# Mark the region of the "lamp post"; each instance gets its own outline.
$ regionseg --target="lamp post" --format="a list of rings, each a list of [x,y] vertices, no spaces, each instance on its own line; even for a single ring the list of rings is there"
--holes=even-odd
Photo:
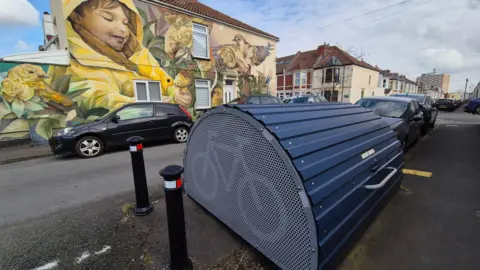
[[[464,102],[466,98],[467,85],[468,83],[468,78],[467,77],[465,85],[465,89],[463,99]]]

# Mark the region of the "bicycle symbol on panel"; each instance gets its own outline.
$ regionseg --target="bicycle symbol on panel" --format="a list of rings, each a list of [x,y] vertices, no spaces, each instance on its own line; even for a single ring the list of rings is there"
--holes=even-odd
[[[270,180],[263,176],[256,173],[250,169],[248,164],[243,155],[243,149],[252,144],[250,139],[246,137],[237,135],[233,138],[237,146],[231,146],[223,143],[215,142],[214,139],[218,132],[209,130],[207,139],[205,152],[197,152],[194,156],[192,162],[193,169],[197,173],[194,179],[195,184],[202,197],[207,200],[213,200],[217,195],[220,181],[224,184],[225,189],[228,193],[232,193],[233,181],[238,182],[237,198],[237,202],[242,218],[256,236],[262,239],[273,242],[282,238],[287,230],[286,222],[287,218],[285,205],[280,194]],[[268,223],[268,233],[254,225],[258,222],[252,223],[247,214],[248,210],[255,210],[261,212],[266,210],[270,210],[278,212],[276,225]],[[229,154],[228,158],[232,157],[231,162],[231,169],[228,175],[222,167],[217,152],[218,150]],[[276,209],[265,209],[261,198],[269,198],[273,199],[274,203],[270,203],[269,208],[273,205]],[[243,170],[243,176],[239,179],[233,179],[239,170]],[[249,194],[253,201],[254,209],[248,207],[252,203],[245,194]],[[207,177],[212,177],[209,182],[209,185],[204,184],[208,180]]]

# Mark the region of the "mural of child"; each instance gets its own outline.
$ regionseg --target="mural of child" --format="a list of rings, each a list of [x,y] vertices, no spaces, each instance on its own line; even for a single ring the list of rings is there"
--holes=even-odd
[[[71,57],[70,67],[58,67],[51,66],[48,73],[53,82],[57,76],[71,75],[70,89],[90,87],[77,101],[79,108],[85,110],[97,108],[115,109],[126,103],[134,102],[134,88],[132,80],[157,80],[161,82],[162,93],[167,93],[167,88],[174,84],[174,80],[162,69],[157,61],[150,53],[148,49],[142,46],[143,30],[141,18],[132,0],[62,0],[66,23],[68,44]]]

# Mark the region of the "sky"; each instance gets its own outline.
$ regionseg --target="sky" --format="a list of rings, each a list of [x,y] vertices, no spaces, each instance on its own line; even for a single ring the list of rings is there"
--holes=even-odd
[[[404,74],[412,80],[423,73],[431,72],[435,68],[437,72],[451,74],[451,82],[450,91],[459,91],[465,87],[465,79],[469,77],[469,84],[476,85],[480,80],[480,50],[480,0],[299,0],[198,0],[235,18],[279,37],[280,41],[277,45],[277,57],[293,54],[299,51],[311,50],[326,42],[333,45],[337,45],[357,55],[363,55],[364,61],[381,68]],[[0,0],[0,57],[12,54],[36,51],[43,42],[43,33],[41,19],[44,11],[49,11],[49,0]]]

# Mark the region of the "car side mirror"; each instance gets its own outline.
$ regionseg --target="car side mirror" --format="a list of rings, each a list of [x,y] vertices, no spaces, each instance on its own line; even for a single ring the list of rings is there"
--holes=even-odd
[[[120,116],[118,115],[116,115],[112,117],[111,121],[114,123],[118,123],[119,119],[120,121]]]
[[[419,115],[414,115],[412,118],[412,120],[417,122],[423,120],[423,117]]]

